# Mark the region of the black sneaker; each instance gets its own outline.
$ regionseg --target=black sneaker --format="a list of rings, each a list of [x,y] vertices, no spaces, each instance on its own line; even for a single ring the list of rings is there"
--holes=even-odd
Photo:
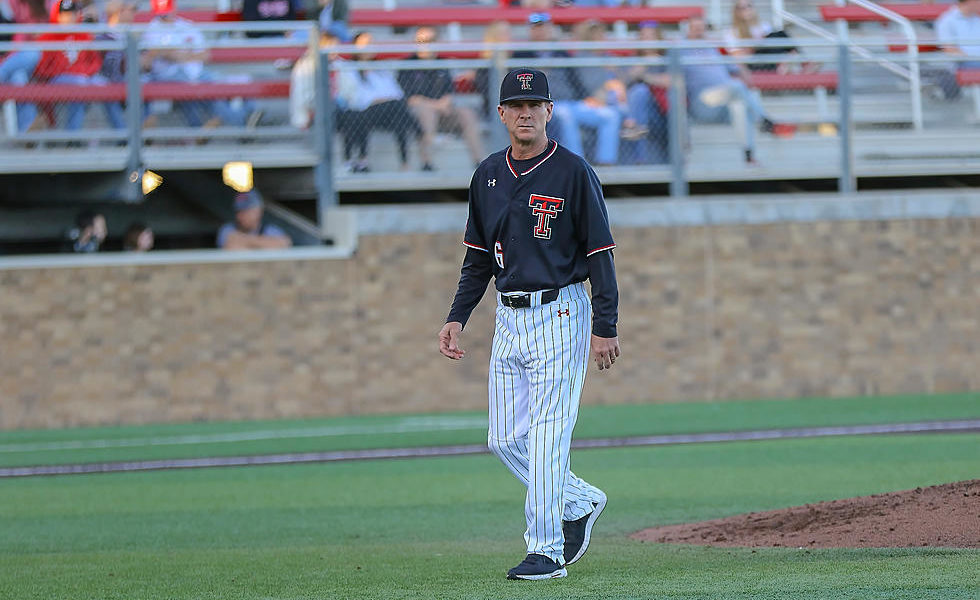
[[[563,566],[546,556],[538,554],[528,554],[524,560],[518,565],[508,571],[507,578],[511,580],[523,579],[526,580],[540,580],[567,577],[567,571]]]
[[[564,558],[567,566],[579,560],[586,552],[590,542],[591,532],[595,522],[599,517],[607,502],[607,498],[604,494],[599,501],[593,502],[593,511],[577,520],[573,521],[562,521],[564,540]]]

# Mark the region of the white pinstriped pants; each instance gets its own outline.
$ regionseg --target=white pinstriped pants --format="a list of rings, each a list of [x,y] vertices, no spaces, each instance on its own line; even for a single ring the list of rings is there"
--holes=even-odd
[[[498,303],[489,374],[489,447],[527,488],[525,508],[527,553],[543,554],[563,564],[563,538],[561,521],[579,519],[592,510],[591,502],[600,498],[603,492],[573,474],[569,468],[569,450],[587,367],[591,329],[591,302],[582,282],[561,289],[557,300],[540,306],[540,292],[536,293],[531,308],[508,308]]]

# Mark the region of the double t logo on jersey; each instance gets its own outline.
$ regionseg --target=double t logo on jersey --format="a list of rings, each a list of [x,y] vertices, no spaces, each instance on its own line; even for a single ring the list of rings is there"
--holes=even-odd
[[[532,212],[538,219],[533,231],[535,237],[543,239],[551,239],[550,219],[557,217],[563,208],[564,199],[536,194],[531,194],[529,202]]]

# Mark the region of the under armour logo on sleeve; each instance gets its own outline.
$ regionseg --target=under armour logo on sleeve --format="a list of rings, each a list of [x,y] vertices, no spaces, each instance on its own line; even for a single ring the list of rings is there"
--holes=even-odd
[[[495,187],[496,181],[495,177],[494,179],[488,179],[487,182],[487,186],[490,187]]]

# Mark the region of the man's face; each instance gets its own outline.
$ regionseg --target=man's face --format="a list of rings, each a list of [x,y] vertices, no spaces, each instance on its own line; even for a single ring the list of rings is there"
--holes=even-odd
[[[236,213],[236,221],[239,227],[242,231],[251,232],[256,231],[260,226],[263,210],[259,205],[248,209],[241,210]]]
[[[79,18],[79,11],[62,11],[58,13],[57,20],[59,24],[66,25],[74,24],[78,22]]]
[[[117,14],[117,23],[130,24],[134,21],[136,13],[136,4],[124,4]]]
[[[107,237],[107,225],[104,216],[100,215],[96,215],[93,220],[92,227],[92,236],[96,238],[101,242]]]
[[[705,23],[703,19],[695,17],[688,21],[688,30],[687,37],[690,39],[703,39],[705,31]]]
[[[553,26],[551,22],[543,22],[541,23],[530,25],[529,34],[530,40],[536,42],[544,42],[553,41]]]
[[[357,48],[362,48],[371,45],[373,38],[368,32],[363,32],[358,35],[354,41],[354,46]],[[371,60],[374,56],[374,54],[357,54],[352,57],[356,60]]]
[[[428,59],[435,58],[435,53],[429,49],[429,45],[436,41],[436,33],[434,29],[430,27],[421,27],[416,31],[415,39],[417,46],[416,55],[422,59]]]
[[[498,113],[510,136],[513,141],[527,144],[536,141],[547,139],[546,130],[546,124],[551,120],[553,107],[553,103],[539,100],[514,100],[498,106]]]

